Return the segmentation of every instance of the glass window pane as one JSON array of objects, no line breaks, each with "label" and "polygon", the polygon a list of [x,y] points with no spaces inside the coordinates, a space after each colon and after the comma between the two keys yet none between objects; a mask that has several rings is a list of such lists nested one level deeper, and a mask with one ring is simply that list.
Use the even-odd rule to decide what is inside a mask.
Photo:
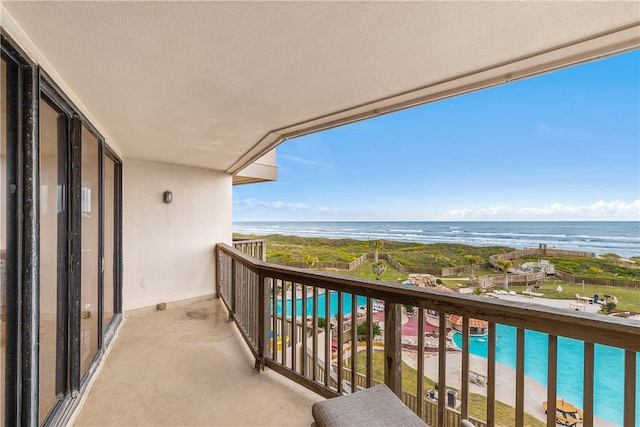
[{"label": "glass window pane", "polygon": [[103,295],[104,315],[104,321],[103,323],[105,330],[114,314],[114,287],[115,285],[114,276],[115,255],[114,250],[115,214],[115,180],[116,166],[114,161],[106,155],[105,160],[105,177],[104,218],[105,222],[104,237],[104,291]]},{"label": "glass window pane", "polygon": [[56,403],[56,345],[58,286],[59,273],[63,274],[66,257],[64,231],[67,221],[64,197],[65,185],[65,176],[64,169],[60,167],[58,132],[58,112],[43,100],[40,104],[40,295],[40,359],[39,363],[40,375],[40,421],[41,423]]},{"label": "glass window pane", "polygon": [[83,377],[98,351],[98,273],[99,249],[99,141],[84,125],[82,129],[81,206],[82,219],[81,224],[81,308],[81,350],[80,359]]},{"label": "glass window pane", "polygon": [[7,205],[6,201],[7,161],[7,137],[6,133],[7,125],[6,117],[7,113],[6,102],[7,86],[6,63],[2,59],[1,66],[0,105],[0,425],[4,425],[5,409],[4,401],[5,401],[4,387],[5,381],[5,358],[6,336],[6,256],[7,241],[6,236],[6,215]]}]

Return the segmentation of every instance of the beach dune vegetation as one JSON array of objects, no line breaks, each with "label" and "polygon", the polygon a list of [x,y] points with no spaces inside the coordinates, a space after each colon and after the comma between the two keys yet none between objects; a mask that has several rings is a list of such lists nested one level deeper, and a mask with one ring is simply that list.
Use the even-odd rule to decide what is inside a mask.
[{"label": "beach dune vegetation", "polygon": [[[306,256],[316,257],[317,262],[339,262],[348,263],[357,259],[366,253],[373,253],[375,258],[375,247],[371,246],[371,241],[350,239],[334,239],[315,237],[285,236],[276,234],[263,236],[234,234],[234,238],[264,239],[267,243],[267,262],[281,263],[288,262],[304,262]],[[409,242],[388,241],[384,240],[378,251],[391,255],[399,264],[407,266],[417,266],[436,269],[443,268],[464,266],[468,265],[463,256],[476,255],[483,259],[488,259],[491,255],[512,252],[514,248],[499,246],[477,247],[468,245],[439,243],[433,244],[425,244]]]},{"label": "beach dune vegetation", "polygon": [[[264,236],[235,234],[234,238],[264,239],[267,244],[267,262],[277,263],[302,262],[317,268],[317,262],[334,262],[349,263],[372,251],[370,241],[350,239],[338,239],[276,235],[278,234]],[[486,261],[490,256],[512,252],[514,248],[499,246],[476,247],[467,245],[442,243],[430,244],[384,240],[384,253],[391,255],[400,264],[409,267],[420,267],[438,269],[463,266],[469,266],[470,257],[477,256]],[[605,254],[598,257],[567,257],[547,256],[543,258],[555,266],[556,270],[579,276],[627,280],[640,280],[640,257],[624,259],[613,254]],[[491,273],[481,261],[473,267],[475,277]],[[388,264],[384,279],[396,282],[397,277],[390,277],[391,272],[398,272]],[[517,259],[519,264],[539,261],[539,257]],[[373,279],[371,267],[368,262],[365,268]],[[385,262],[383,256],[379,262]]]}]

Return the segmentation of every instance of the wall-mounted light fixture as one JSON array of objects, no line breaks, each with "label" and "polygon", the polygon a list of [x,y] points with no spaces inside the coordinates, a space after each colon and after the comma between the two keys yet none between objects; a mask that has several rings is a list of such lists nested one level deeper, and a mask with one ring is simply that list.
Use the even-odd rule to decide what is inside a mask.
[{"label": "wall-mounted light fixture", "polygon": [[168,204],[172,202],[172,192],[168,191],[165,191],[163,194],[163,200],[165,204]]}]

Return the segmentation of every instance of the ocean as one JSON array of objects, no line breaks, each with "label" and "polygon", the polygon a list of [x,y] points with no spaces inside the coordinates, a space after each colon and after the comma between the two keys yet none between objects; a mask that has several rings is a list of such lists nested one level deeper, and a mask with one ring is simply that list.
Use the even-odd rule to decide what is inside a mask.
[{"label": "ocean", "polygon": [[307,237],[348,238],[363,240],[373,239],[425,243],[453,243],[477,246],[505,246],[517,249],[536,248],[542,243],[550,248],[590,252],[597,254],[613,253],[625,258],[640,256],[640,221],[544,222],[382,222],[334,222],[330,221],[288,222],[233,222],[234,233],[261,235],[277,234]]}]

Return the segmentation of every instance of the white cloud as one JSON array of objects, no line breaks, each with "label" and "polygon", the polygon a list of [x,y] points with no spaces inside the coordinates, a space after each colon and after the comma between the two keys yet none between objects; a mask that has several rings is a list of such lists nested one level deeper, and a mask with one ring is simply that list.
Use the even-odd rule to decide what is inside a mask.
[{"label": "white cloud", "polygon": [[[262,220],[316,220],[321,221],[325,220],[350,219],[348,214],[343,209],[336,207],[308,205],[302,202],[285,202],[278,200],[260,200],[249,198],[233,200],[235,216],[241,220],[253,220],[257,221]],[[348,217],[342,218],[343,215]]]},{"label": "white cloud", "polygon": [[307,209],[310,207],[305,204],[300,202],[290,203],[292,202],[274,201],[268,201],[245,198],[247,199],[235,200],[234,201],[235,206],[240,208],[244,206],[251,207],[263,207],[275,209],[292,210],[296,210]]},{"label": "white cloud", "polygon": [[278,158],[282,160],[287,160],[298,163],[308,165],[312,165],[319,166],[327,168],[335,168],[331,165],[323,164],[315,161],[285,154],[280,154],[279,153]]},{"label": "white cloud", "polygon": [[448,211],[445,215],[446,219],[457,220],[640,220],[640,199],[627,203],[621,200],[606,201],[600,200],[589,205],[577,206],[564,205],[560,203],[555,203],[545,206],[516,208],[506,205],[473,209],[456,209]]}]

